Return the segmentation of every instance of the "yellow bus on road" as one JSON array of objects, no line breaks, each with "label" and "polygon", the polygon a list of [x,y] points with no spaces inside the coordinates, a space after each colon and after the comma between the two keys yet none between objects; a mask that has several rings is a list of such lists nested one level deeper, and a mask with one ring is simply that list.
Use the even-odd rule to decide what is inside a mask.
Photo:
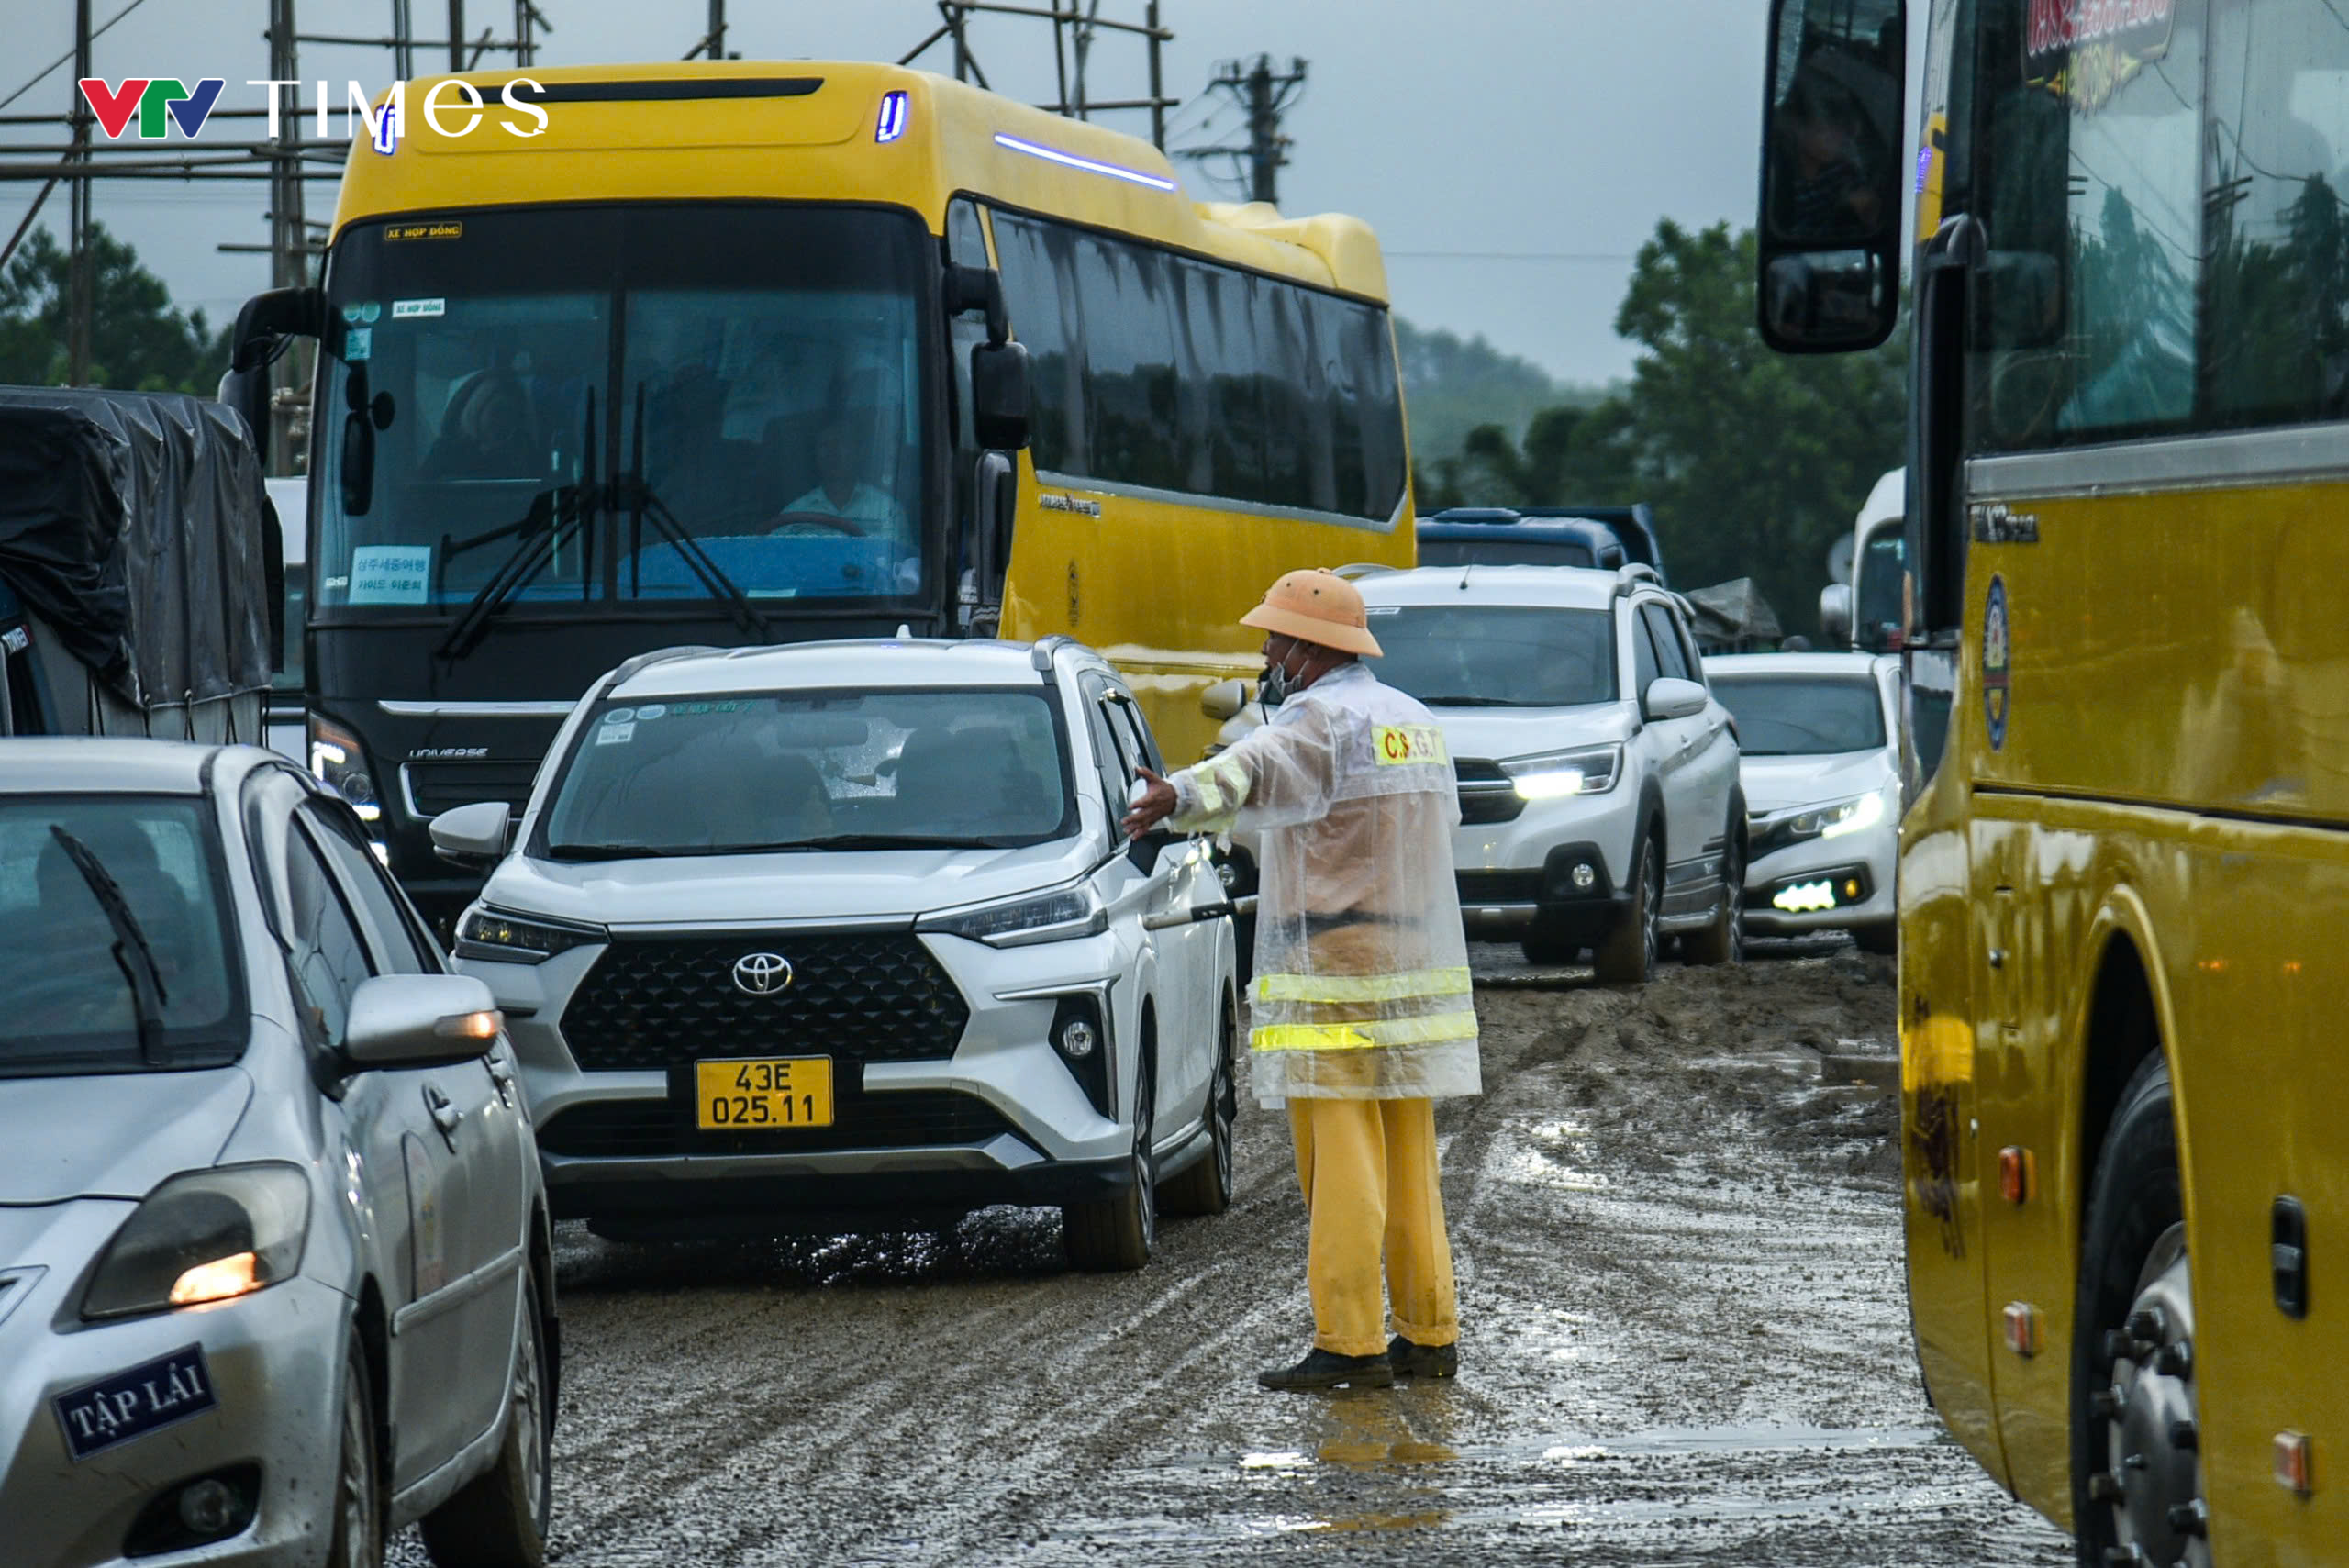
[{"label": "yellow bus on road", "polygon": [[1904,636],[1916,785],[1902,825],[1900,970],[1909,1275],[1918,1347],[1930,1391],[1948,1428],[2015,1494],[2076,1531],[2084,1564],[2310,1565],[2349,1562],[2349,1068],[2342,1023],[2349,985],[2349,17],[2335,0],[1932,0],[1916,163],[1902,155],[1904,7],[1896,0],[1775,0],[1761,212],[1763,332],[1799,352],[1869,346],[1891,330],[1900,298],[1903,189],[1917,196]]},{"label": "yellow bus on road", "polygon": [[292,334],[319,338],[308,556],[309,751],[316,769],[372,818],[393,869],[428,903],[462,903],[471,884],[433,858],[423,826],[439,810],[476,799],[520,800],[558,720],[593,676],[649,648],[872,635],[1075,635],[1124,667],[1171,753],[1191,756],[1211,738],[1198,693],[1259,663],[1236,617],[1277,572],[1300,564],[1413,560],[1407,442],[1378,245],[1358,220],[1191,203],[1152,145],[928,74],[874,64],[728,61],[484,73],[407,86],[386,131],[353,143],[319,288],[262,295],[241,316],[229,391],[257,415],[265,361]]}]

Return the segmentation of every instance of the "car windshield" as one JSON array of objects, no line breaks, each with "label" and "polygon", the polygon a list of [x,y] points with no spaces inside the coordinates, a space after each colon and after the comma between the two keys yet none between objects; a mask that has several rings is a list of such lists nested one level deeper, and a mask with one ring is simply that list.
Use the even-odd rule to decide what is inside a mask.
[{"label": "car windshield", "polygon": [[[867,209],[675,204],[654,208],[571,206],[469,213],[437,223],[371,223],[339,239],[328,271],[315,605],[322,617],[459,611],[513,562],[532,566],[510,596],[524,615],[604,614],[614,602],[705,600],[738,590],[750,599],[907,600],[934,596],[925,496],[934,488],[923,368],[936,354],[920,301],[931,261],[928,237],[912,217]],[[360,450],[372,456],[372,481],[360,484]]]},{"label": "car windshield", "polygon": [[1715,675],[1709,679],[1714,694],[1736,720],[1741,753],[1745,756],[1825,755],[1854,752],[1884,747],[1886,740],[1880,694],[1873,675]]},{"label": "car windshield", "polygon": [[[0,989],[10,1018],[0,1029],[0,1077],[48,1076],[218,1065],[239,1059],[246,1041],[246,1016],[215,831],[201,803],[185,798],[111,795],[0,798]],[[142,1049],[132,983],[115,953],[119,939],[103,904],[56,828],[83,847],[119,893],[151,958],[161,995],[161,1049],[151,1061]]]},{"label": "car windshield", "polygon": [[1616,697],[1612,617],[1607,610],[1508,606],[1370,606],[1369,626],[1384,650],[1384,657],[1365,662],[1379,678],[1431,706],[1551,707],[1609,702]]},{"label": "car windshield", "polygon": [[1043,841],[1074,831],[1058,711],[1040,687],[725,694],[602,704],[582,730],[555,791],[543,830],[543,852],[555,859],[934,847],[1002,847]]},{"label": "car windshield", "polygon": [[1587,545],[1571,540],[1531,538],[1511,534],[1492,539],[1420,539],[1418,547],[1419,563],[1424,566],[1475,564],[1502,565],[1514,564],[1590,567],[1597,563]]}]

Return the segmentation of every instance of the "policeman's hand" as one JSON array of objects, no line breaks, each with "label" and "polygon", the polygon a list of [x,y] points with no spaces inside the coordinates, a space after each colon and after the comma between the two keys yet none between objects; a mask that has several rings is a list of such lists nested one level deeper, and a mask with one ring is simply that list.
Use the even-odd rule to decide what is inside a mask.
[{"label": "policeman's hand", "polygon": [[1138,839],[1174,813],[1177,804],[1176,792],[1162,776],[1141,767],[1136,795],[1121,824],[1130,839]]}]

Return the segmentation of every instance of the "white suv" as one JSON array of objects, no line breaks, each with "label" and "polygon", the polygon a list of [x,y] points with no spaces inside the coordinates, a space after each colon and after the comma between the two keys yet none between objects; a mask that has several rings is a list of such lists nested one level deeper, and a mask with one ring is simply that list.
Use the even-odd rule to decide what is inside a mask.
[{"label": "white suv", "polygon": [[1454,850],[1463,914],[1472,935],[1518,937],[1531,962],[1567,962],[1589,947],[1601,981],[1641,982],[1652,973],[1663,939],[1676,933],[1689,962],[1733,962],[1742,952],[1745,810],[1738,790],[1739,751],[1729,715],[1709,694],[1678,602],[1644,566],[1610,573],[1580,568],[1458,566],[1365,573],[1356,580],[1385,656],[1369,663],[1382,679],[1417,696],[1442,721],[1458,779],[1462,816]]},{"label": "white suv", "polygon": [[[1071,1261],[1084,1268],[1138,1268],[1149,1256],[1156,1211],[1219,1213],[1230,1194],[1237,1001],[1231,920],[1205,842],[1160,835],[1129,847],[1117,828],[1138,768],[1162,762],[1132,696],[1108,663],[1068,639],[1036,643],[870,641],[648,654],[598,680],[567,720],[536,781],[516,842],[459,924],[457,966],[490,984],[512,1022],[555,1211],[621,1238],[939,1223],[993,1203],[1061,1206]],[[443,813],[430,829],[443,854],[484,862],[505,843],[507,808],[494,802]]]}]

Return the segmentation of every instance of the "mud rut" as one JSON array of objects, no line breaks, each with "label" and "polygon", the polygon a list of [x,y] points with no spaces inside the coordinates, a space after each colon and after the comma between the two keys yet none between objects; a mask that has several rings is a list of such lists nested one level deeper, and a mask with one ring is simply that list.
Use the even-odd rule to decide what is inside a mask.
[{"label": "mud rut", "polygon": [[[555,1461],[554,1559],[576,1565],[1330,1561],[1668,1564],[2062,1564],[2068,1544],[1998,1490],[1937,1430],[1914,1372],[1899,1258],[1896,1100],[1879,1088],[1821,1083],[1821,1051],[1892,1050],[1892,963],[1842,946],[1791,948],[1729,970],[1668,966],[1644,989],[1598,988],[1585,971],[1529,971],[1502,948],[1477,950],[1486,1095],[1438,1110],[1464,1328],[1459,1383],[1319,1397],[1261,1394],[1252,1373],[1305,1348],[1304,1225],[1281,1119],[1243,1098],[1237,1202],[1222,1218],[1163,1222],[1152,1266],[1125,1277],[1065,1273],[1053,1213],[993,1209],[948,1232],[681,1247],[616,1247],[567,1226],[557,1240],[567,1356]],[[425,1561],[411,1531],[391,1560]]]}]

